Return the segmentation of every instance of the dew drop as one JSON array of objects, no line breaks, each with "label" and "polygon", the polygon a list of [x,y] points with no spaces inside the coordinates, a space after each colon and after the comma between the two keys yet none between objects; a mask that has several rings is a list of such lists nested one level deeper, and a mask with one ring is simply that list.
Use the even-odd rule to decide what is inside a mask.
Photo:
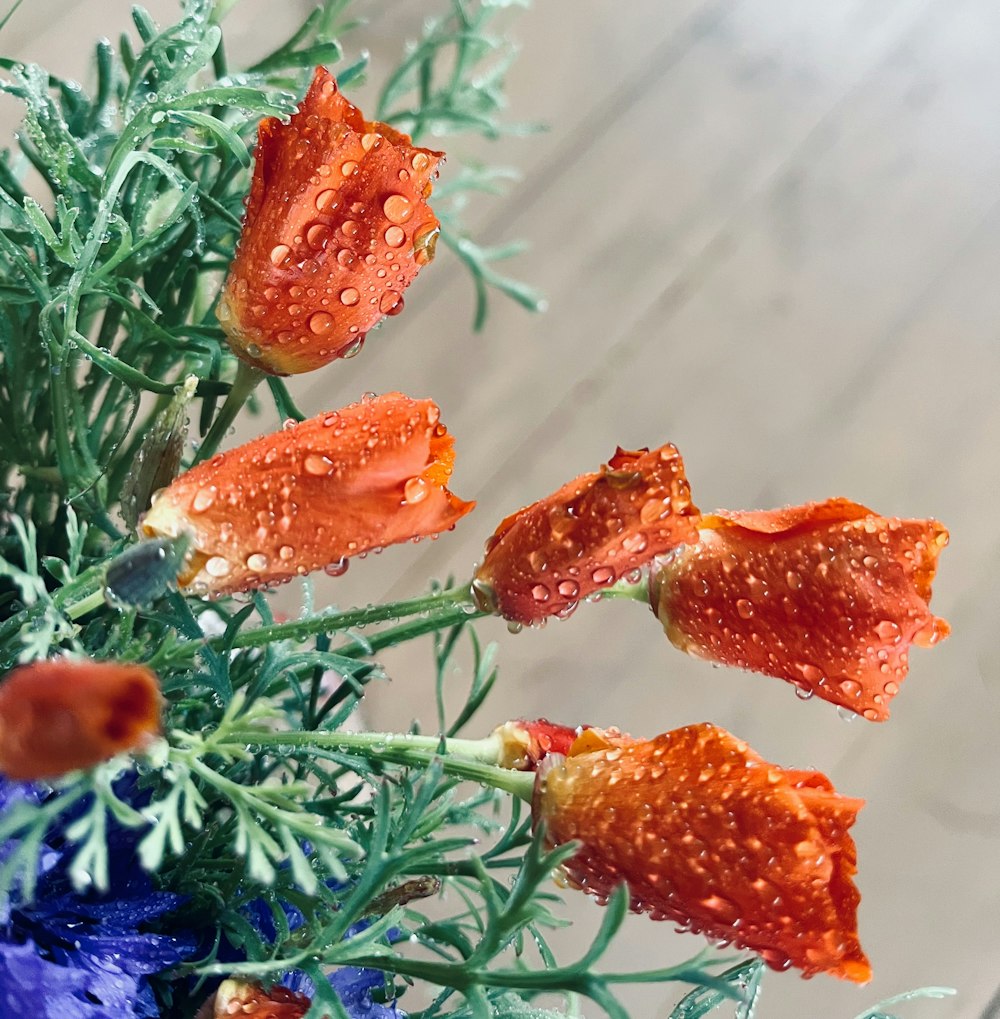
[{"label": "dew drop", "polygon": [[349,561],[346,555],[324,567],[324,572],[331,577],[338,577],[344,575],[348,569]]},{"label": "dew drop", "polygon": [[284,545],[279,548],[279,556],[282,560],[287,561],[294,557],[294,550],[292,546]]},{"label": "dew drop", "polygon": [[390,223],[401,224],[410,219],[413,213],[412,203],[404,195],[392,194],[386,198],[383,204],[383,212]]},{"label": "dew drop", "polygon": [[862,691],[861,684],[854,680],[846,679],[839,683],[840,688],[844,695],[852,698],[856,698],[860,696]]},{"label": "dew drop", "polygon": [[786,582],[789,588],[793,590],[799,590],[802,586],[802,578],[800,574],[794,571],[790,570],[786,574]]},{"label": "dew drop", "polygon": [[309,227],[306,234],[306,239],[311,246],[317,248],[321,248],[326,244],[329,239],[330,233],[330,228],[323,224],[316,223]]},{"label": "dew drop", "polygon": [[635,555],[642,553],[646,548],[648,544],[646,536],[640,532],[627,535],[622,541],[623,550],[630,554]]},{"label": "dew drop", "polygon": [[262,553],[253,553],[246,559],[246,565],[249,570],[260,573],[265,571],[269,564],[268,557]]},{"label": "dew drop", "polygon": [[744,619],[749,619],[753,617],[754,613],[754,608],[752,604],[748,599],[741,598],[736,601],[736,609],[739,616]]},{"label": "dew drop", "polygon": [[376,147],[382,138],[379,134],[372,132],[368,132],[363,135],[361,139],[362,147],[366,153],[370,151],[375,147]]},{"label": "dew drop", "polygon": [[290,246],[283,244],[278,244],[272,248],[270,255],[270,259],[273,265],[277,267],[281,265],[290,253]]},{"label": "dew drop", "polygon": [[218,556],[213,556],[206,561],[204,568],[209,575],[215,578],[222,578],[226,576],[230,573],[231,569],[230,563],[224,557]]},{"label": "dew drop", "polygon": [[206,511],[214,502],[217,494],[217,489],[213,486],[199,489],[194,496],[191,506],[192,512],[199,513]]},{"label": "dew drop", "polygon": [[341,167],[341,173],[345,178],[353,175],[358,169],[358,163],[352,160],[348,160],[343,163]]},{"label": "dew drop", "polygon": [[343,359],[350,359],[360,353],[363,348],[365,340],[365,334],[361,334],[340,350],[338,356]]},{"label": "dew drop", "polygon": [[875,629],[878,636],[882,641],[897,643],[901,640],[901,631],[899,625],[890,620],[882,620],[876,625]]},{"label": "dew drop", "polygon": [[342,248],[337,255],[337,260],[340,265],[345,268],[348,268],[357,263],[357,257],[354,252],[347,248]]},{"label": "dew drop", "polygon": [[379,300],[379,309],[383,314],[392,316],[397,315],[403,310],[403,296],[394,290],[389,290],[384,292]]},{"label": "dew drop", "polygon": [[353,220],[345,220],[341,226],[341,230],[344,235],[350,237],[354,237],[358,235],[359,231],[359,226],[357,222]]},{"label": "dew drop", "polygon": [[599,567],[592,572],[592,579],[594,583],[602,585],[609,584],[614,580],[615,576],[614,570],[609,567]]},{"label": "dew drop", "polygon": [[429,495],[431,486],[427,479],[419,476],[415,476],[407,480],[404,486],[404,501],[408,504],[415,504],[423,501]]},{"label": "dew drop", "polygon": [[531,593],[533,598],[536,602],[543,603],[549,600],[550,596],[549,588],[542,584],[536,584],[531,589]]},{"label": "dew drop", "polygon": [[328,334],[334,327],[335,323],[333,316],[326,312],[322,311],[316,311],[309,318],[308,323],[310,331],[314,334],[320,336]]},{"label": "dew drop", "polygon": [[317,454],[309,454],[305,459],[303,465],[306,472],[311,475],[316,476],[325,476],[330,473],[334,465],[327,457]]},{"label": "dew drop", "polygon": [[337,203],[336,198],[336,193],[330,186],[325,191],[321,191],[316,197],[316,212],[329,212],[336,207]]},{"label": "dew drop", "polygon": [[558,593],[563,597],[568,598],[575,598],[579,593],[579,585],[574,581],[567,579],[559,582],[557,586]]},{"label": "dew drop", "polygon": [[356,288],[350,287],[340,291],[340,302],[346,306],[352,306],[357,304],[360,298],[359,292]]},{"label": "dew drop", "polygon": [[417,151],[413,156],[411,160],[411,166],[415,171],[420,172],[424,170],[428,167],[430,161],[428,156],[425,153]]},{"label": "dew drop", "polygon": [[398,226],[394,225],[387,228],[384,234],[384,238],[387,245],[393,248],[398,248],[404,243],[406,235],[404,230]]}]

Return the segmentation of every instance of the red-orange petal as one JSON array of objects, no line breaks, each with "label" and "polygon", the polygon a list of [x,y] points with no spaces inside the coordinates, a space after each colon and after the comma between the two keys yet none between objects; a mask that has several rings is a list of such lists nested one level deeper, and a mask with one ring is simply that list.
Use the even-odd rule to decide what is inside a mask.
[{"label": "red-orange petal", "polygon": [[601,747],[601,730],[587,730],[565,759],[550,756],[538,770],[533,808],[535,823],[544,823],[546,842],[552,847],[577,839],[583,848],[564,865],[570,882],[602,900],[623,882],[628,884],[632,909],[759,953],[768,964],[779,970],[793,965],[807,976],[823,972],[861,983],[872,975],[857,935],[856,849],[848,832],[863,801],[838,795],[824,775],[786,770],[767,762],[729,732],[707,724],[688,726],[646,741],[611,734]]},{"label": "red-orange petal", "polygon": [[457,498],[445,487],[453,457],[453,439],[441,423],[439,408],[432,402],[393,393],[364,399],[341,410],[322,414],[218,455],[180,476],[158,496],[141,523],[146,534],[153,537],[187,536],[193,547],[190,570],[180,578],[181,585],[203,593],[226,594],[278,583],[321,568],[341,569],[351,556],[448,530],[475,505]]},{"label": "red-orange petal", "polygon": [[551,722],[544,718],[536,720],[511,720],[493,730],[500,746],[497,764],[502,767],[514,770],[532,771],[549,754],[567,754],[574,743],[587,726],[571,727]]},{"label": "red-orange petal", "polygon": [[599,472],[582,475],[549,496],[504,519],[486,545],[486,556],[475,577],[478,590],[506,619],[531,624],[554,615],[566,615],[584,598],[607,587],[680,544],[697,540],[698,510],[692,503],[681,456],[672,444],[654,450],[618,451]]},{"label": "red-orange petal", "polygon": [[253,177],[240,241],[218,307],[218,317],[236,355],[271,374],[287,375],[309,371],[357,351],[367,332],[385,316],[398,314],[403,308],[403,292],[433,255],[439,224],[427,202],[443,153],[412,146],[410,138],[385,124],[365,121],[361,112],[341,95],[331,74],[317,67],[310,89],[288,124],[271,117],[260,122]]},{"label": "red-orange petal", "polygon": [[310,998],[277,985],[268,991],[260,984],[233,979],[224,980],[212,997],[201,1008],[196,1019],[230,1019],[234,1016],[239,1016],[243,1019],[301,1019],[310,1007]]},{"label": "red-orange petal", "polygon": [[16,780],[50,779],[70,771],[91,767],[121,752],[140,749],[160,731],[161,696],[157,679],[149,669],[136,664],[57,659],[38,661],[15,669],[0,683],[0,772]]},{"label": "red-orange petal", "polygon": [[886,518],[842,498],[822,503],[755,512],[720,511],[702,519],[700,540],[657,565],[651,583],[651,602],[673,644],[693,655],[786,679],[806,691],[880,722],[889,716],[888,704],[907,673],[909,645],[931,646],[950,632],[946,622],[934,616],[928,605],[938,555],[948,541],[948,533],[938,521]]}]

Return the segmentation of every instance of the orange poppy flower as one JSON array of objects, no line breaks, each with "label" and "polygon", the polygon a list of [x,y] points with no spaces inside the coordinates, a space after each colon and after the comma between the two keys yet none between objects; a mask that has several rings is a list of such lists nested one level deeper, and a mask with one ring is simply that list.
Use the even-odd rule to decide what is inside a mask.
[{"label": "orange poppy flower", "polygon": [[187,537],[193,551],[179,584],[200,593],[227,594],[281,582],[323,567],[333,574],[344,571],[348,557],[449,529],[475,505],[458,499],[445,487],[454,463],[453,439],[439,420],[439,408],[432,402],[394,393],[364,399],[339,411],[327,412],[218,455],[183,474],[159,494],[141,525],[149,537]]},{"label": "orange poppy flower", "polygon": [[160,731],[161,696],[157,679],[149,669],[135,664],[54,659],[23,665],[9,674],[0,685],[0,772],[16,780],[50,779],[74,770],[91,767],[124,751],[139,749]]},{"label": "orange poppy flower", "polygon": [[907,672],[909,645],[931,646],[950,632],[946,622],[934,616],[928,605],[938,555],[949,539],[946,529],[936,521],[885,518],[844,499],[758,512],[721,511],[702,519],[700,540],[654,567],[650,599],[673,644],[696,656],[786,679],[804,690],[879,722],[889,717],[888,704]]},{"label": "orange poppy flower", "polygon": [[532,624],[553,615],[565,616],[575,608],[580,599],[604,589],[679,544],[697,540],[698,510],[692,503],[681,456],[672,444],[654,450],[618,451],[599,472],[582,475],[549,496],[505,518],[487,543],[484,561],[477,571],[474,587],[480,600],[509,620]]},{"label": "orange poppy flower", "polygon": [[537,772],[533,809],[535,824],[545,824],[545,840],[552,847],[577,839],[583,846],[564,866],[570,883],[603,900],[623,881],[628,885],[632,909],[756,952],[773,968],[799,967],[807,977],[823,971],[856,982],[867,982],[872,972],[857,937],[856,911],[860,897],[851,879],[856,871],[856,846],[847,833],[864,801],[839,795],[821,773],[783,769],[766,761],[730,733],[706,723],[687,727],[645,741],[590,728],[571,747],[567,758],[548,756]]},{"label": "orange poppy flower", "polygon": [[248,1019],[301,1019],[310,1008],[310,998],[278,985],[266,992],[261,984],[229,979],[223,982],[212,997],[208,999],[199,1011],[196,1019],[231,1019],[235,1014]]},{"label": "orange poppy flower", "polygon": [[443,153],[412,146],[410,138],[385,124],[365,121],[362,113],[339,93],[334,78],[320,66],[298,110],[288,123],[266,117],[259,126],[254,171],[239,245],[216,312],[235,354],[270,374],[287,375],[309,371],[358,351],[367,332],[386,315],[396,315],[403,309],[403,292],[424,265],[432,259],[440,224],[426,202]]}]

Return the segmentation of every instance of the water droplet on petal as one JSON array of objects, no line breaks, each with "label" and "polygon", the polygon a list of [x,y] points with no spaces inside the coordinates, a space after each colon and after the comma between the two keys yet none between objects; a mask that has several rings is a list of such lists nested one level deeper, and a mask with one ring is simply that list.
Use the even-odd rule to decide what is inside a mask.
[{"label": "water droplet on petal", "polygon": [[214,502],[218,490],[213,486],[198,489],[192,501],[191,510],[195,513],[200,513],[206,511]]},{"label": "water droplet on petal", "polygon": [[531,592],[533,598],[536,602],[543,603],[549,600],[550,596],[549,588],[542,584],[537,584],[532,587]]},{"label": "water droplet on petal", "polygon": [[383,202],[383,212],[390,223],[397,224],[405,223],[413,215],[413,207],[409,199],[402,195],[392,194]]},{"label": "water droplet on petal", "polygon": [[753,617],[754,613],[754,608],[751,602],[744,598],[737,599],[736,606],[737,612],[740,617],[744,619],[749,619]]},{"label": "water droplet on petal", "polygon": [[362,148],[367,152],[371,151],[381,141],[381,137],[379,134],[372,132],[368,132],[363,135],[361,139]]},{"label": "water droplet on petal", "polygon": [[876,625],[875,629],[877,634],[880,639],[887,642],[898,643],[901,639],[901,631],[899,625],[890,620],[882,620]]},{"label": "water droplet on petal", "polygon": [[308,323],[310,331],[314,334],[318,336],[326,335],[334,328],[335,322],[334,318],[327,312],[319,311],[313,313],[309,318]]},{"label": "water droplet on petal", "polygon": [[278,244],[272,248],[270,255],[270,259],[273,265],[277,267],[281,265],[290,253],[290,246],[283,244]]},{"label": "water droplet on petal", "polygon": [[231,570],[231,566],[228,560],[220,556],[213,556],[206,561],[204,568],[209,575],[215,578],[222,578],[228,575]]},{"label": "water droplet on petal", "polygon": [[566,598],[575,598],[579,593],[579,585],[574,581],[566,579],[562,581],[557,585],[557,589],[560,595]]},{"label": "water droplet on petal", "polygon": [[359,229],[358,223],[353,220],[345,220],[341,226],[341,230],[344,235],[349,237],[353,237],[357,236]]},{"label": "water droplet on petal", "polygon": [[352,160],[348,160],[343,163],[341,167],[341,172],[344,177],[349,177],[355,173],[358,169],[358,163]]},{"label": "water droplet on petal", "polygon": [[324,572],[331,577],[338,577],[343,575],[347,570],[349,565],[349,561],[347,557],[342,557],[338,560],[329,564],[324,568]]},{"label": "water droplet on petal", "polygon": [[609,567],[599,567],[593,571],[592,576],[593,583],[604,585],[612,582],[615,578],[614,570]]},{"label": "water droplet on petal", "polygon": [[786,574],[786,582],[789,588],[796,591],[802,587],[802,579],[801,575],[794,571],[790,570]]},{"label": "water droplet on petal", "polygon": [[306,238],[311,247],[321,248],[328,242],[330,235],[330,228],[323,224],[314,224],[307,229]]},{"label": "water droplet on petal", "polygon": [[413,156],[411,160],[411,165],[414,170],[419,172],[425,170],[428,166],[430,161],[428,156],[425,153],[417,151]]},{"label": "water droplet on petal", "polygon": [[404,499],[407,504],[415,504],[423,501],[428,495],[430,491],[430,483],[423,477],[416,476],[408,479],[404,485]]},{"label": "water droplet on petal", "polygon": [[293,547],[288,545],[282,545],[279,550],[279,557],[285,561],[292,559],[295,553]]},{"label": "water droplet on petal", "polygon": [[334,466],[333,462],[326,457],[318,454],[310,454],[305,458],[303,466],[307,473],[314,476],[324,476],[329,474]]},{"label": "water droplet on petal", "polygon": [[841,691],[847,696],[853,698],[860,696],[862,689],[860,683],[854,680],[847,679],[841,681],[839,684]]},{"label": "water droplet on petal", "polygon": [[349,359],[356,356],[363,348],[365,340],[365,334],[361,334],[354,339],[339,351],[338,356],[343,359]]},{"label": "water droplet on petal", "polygon": [[386,243],[389,247],[396,248],[400,247],[404,242],[406,237],[405,232],[401,227],[393,225],[387,228],[384,234],[384,238]]},{"label": "water droplet on petal", "polygon": [[383,314],[390,315],[397,315],[402,311],[403,305],[403,296],[397,292],[392,290],[387,290],[381,297],[379,301],[379,309]]},{"label": "water droplet on petal", "polygon": [[253,553],[246,559],[246,565],[249,570],[260,573],[265,571],[269,564],[268,557],[262,553]]},{"label": "water droplet on petal", "polygon": [[340,291],[340,302],[346,306],[352,306],[357,304],[360,297],[359,292],[356,288],[350,287]]}]

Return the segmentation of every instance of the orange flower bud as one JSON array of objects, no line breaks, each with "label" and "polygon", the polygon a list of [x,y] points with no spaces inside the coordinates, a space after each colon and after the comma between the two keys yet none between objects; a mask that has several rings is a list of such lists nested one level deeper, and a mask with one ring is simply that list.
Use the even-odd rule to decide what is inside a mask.
[{"label": "orange flower bud", "polygon": [[433,255],[440,224],[426,202],[443,153],[412,146],[410,138],[385,124],[365,121],[361,112],[340,94],[333,77],[320,66],[298,111],[287,124],[275,118],[264,119],[259,126],[254,170],[240,242],[218,306],[217,315],[236,355],[270,374],[287,375],[309,371],[358,351],[367,332],[386,315],[396,315],[403,309],[403,292]]},{"label": "orange flower bud", "polygon": [[654,450],[626,451],[620,449],[598,473],[584,474],[549,496],[505,518],[487,543],[485,560],[477,571],[475,587],[480,598],[509,620],[532,624],[553,615],[565,616],[575,608],[579,600],[610,585],[679,544],[697,540],[698,509],[692,504],[681,456],[672,444]]},{"label": "orange flower bud", "polygon": [[260,983],[250,983],[235,979],[224,980],[213,996],[201,1008],[196,1019],[230,1019],[235,1015],[248,1019],[301,1019],[309,1009],[310,998],[277,985],[267,992]]},{"label": "orange flower bud", "polygon": [[139,749],[160,730],[161,697],[156,677],[144,666],[133,664],[56,659],[36,662],[14,669],[0,685],[0,772],[17,781],[53,778],[73,770],[90,767],[123,751]]},{"label": "orange flower bud", "polygon": [[888,719],[888,704],[907,672],[909,645],[931,646],[950,632],[946,622],[934,616],[928,605],[938,555],[949,539],[946,529],[936,521],[885,518],[842,498],[758,513],[723,511],[702,519],[700,540],[655,567],[651,584],[651,603],[675,646],[697,656],[789,680],[804,690],[877,721]]},{"label": "orange flower bud", "polygon": [[192,551],[188,569],[178,578],[181,585],[202,593],[226,594],[278,583],[320,568],[342,573],[348,557],[449,529],[475,505],[459,500],[445,487],[454,461],[453,440],[439,420],[439,408],[432,402],[393,393],[364,399],[337,412],[328,412],[252,441],[195,466],[162,491],[141,524],[150,537],[188,537]]},{"label": "orange flower bud", "polygon": [[682,728],[649,740],[635,740],[617,733],[591,729],[581,735],[566,758],[548,757],[537,773],[533,809],[535,824],[543,823],[550,847],[578,839],[583,847],[563,866],[571,883],[604,901],[617,885],[628,883],[632,909],[756,952],[773,968],[798,967],[806,977],[823,971],[856,982],[866,982],[872,973],[857,937],[856,911],[860,897],[851,879],[856,871],[856,846],[847,833],[864,801],[839,795],[821,773],[783,769],[767,762],[730,733],[706,723]]},{"label": "orange flower bud", "polygon": [[550,722],[546,719],[508,721],[494,730],[494,736],[499,740],[498,765],[511,770],[531,771],[549,754],[567,754],[574,742],[586,727],[569,727]]}]

